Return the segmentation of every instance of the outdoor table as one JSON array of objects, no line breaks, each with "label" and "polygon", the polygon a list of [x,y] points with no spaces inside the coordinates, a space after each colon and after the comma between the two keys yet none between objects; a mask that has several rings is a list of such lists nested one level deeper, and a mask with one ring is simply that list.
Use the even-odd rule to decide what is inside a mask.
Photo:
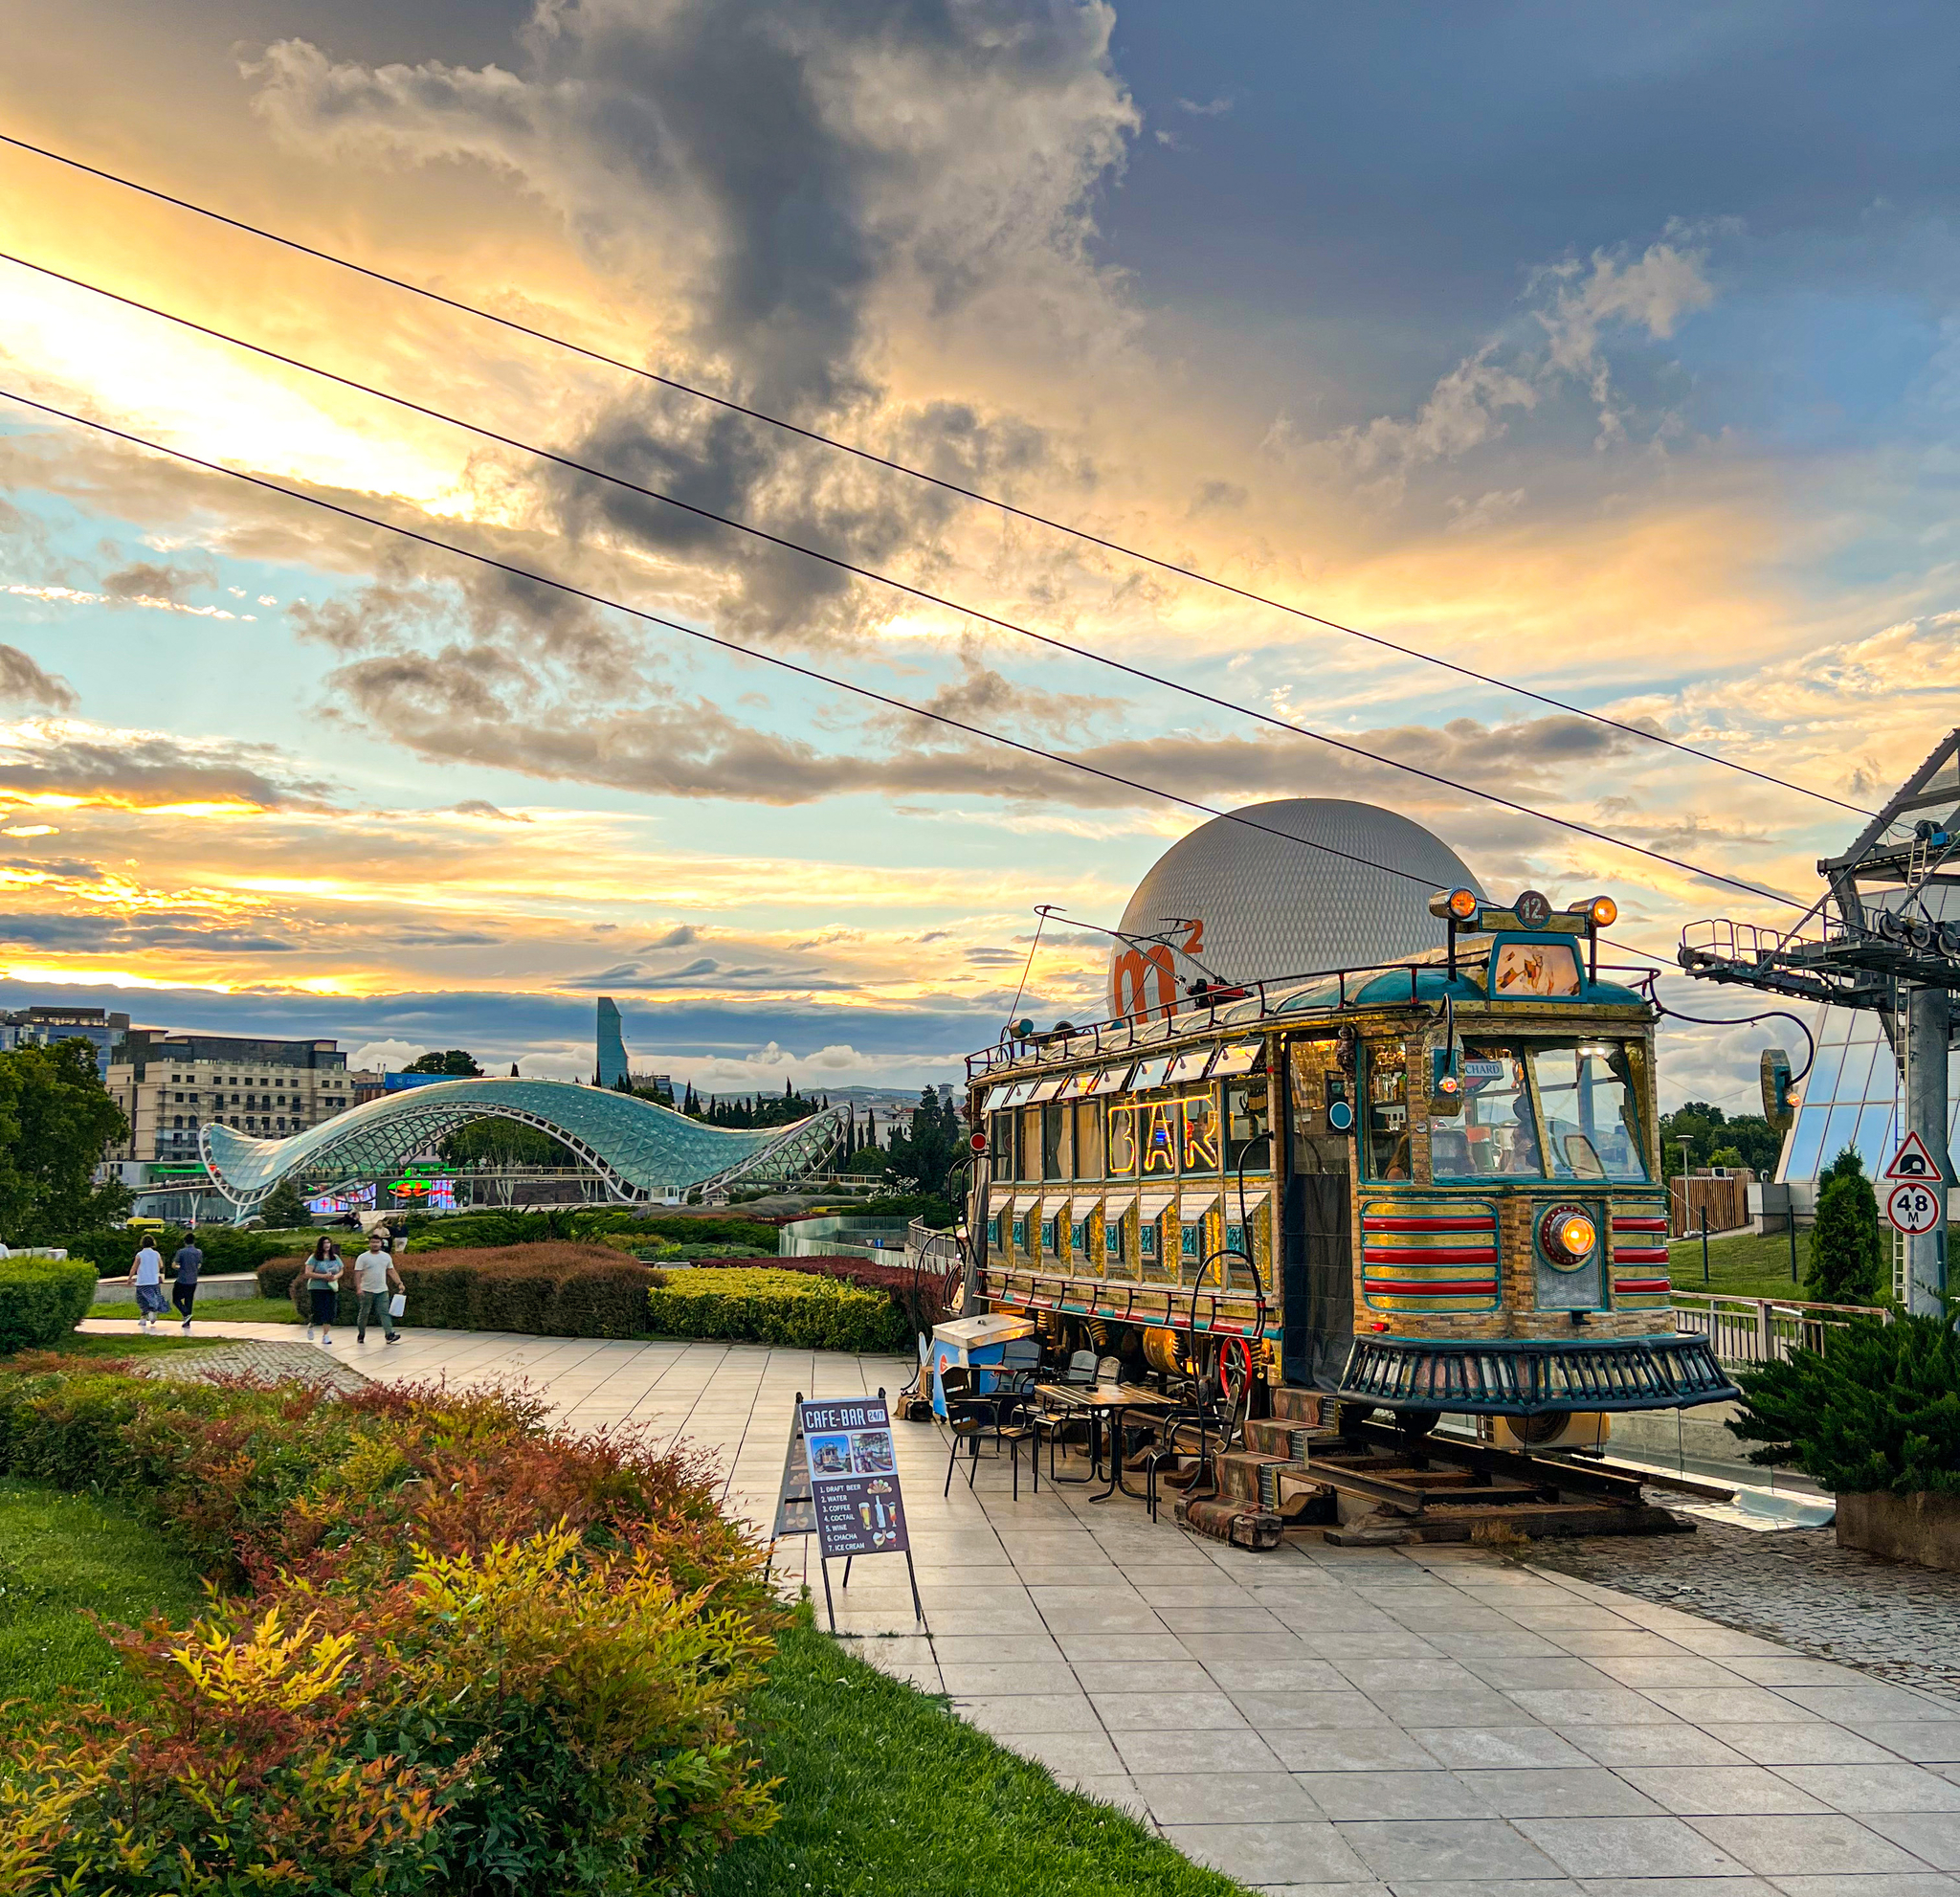
[{"label": "outdoor table", "polygon": [[1035,1392],[1050,1414],[1082,1416],[1091,1422],[1091,1474],[1082,1478],[1058,1476],[1051,1465],[1051,1481],[1081,1484],[1095,1481],[1101,1469],[1097,1446],[1106,1426],[1109,1441],[1109,1474],[1106,1486],[1089,1501],[1103,1502],[1119,1489],[1136,1499],[1144,1499],[1124,1481],[1122,1435],[1124,1417],[1129,1413],[1168,1412],[1185,1407],[1180,1400],[1141,1385],[1100,1383],[1093,1385],[1036,1384]]}]

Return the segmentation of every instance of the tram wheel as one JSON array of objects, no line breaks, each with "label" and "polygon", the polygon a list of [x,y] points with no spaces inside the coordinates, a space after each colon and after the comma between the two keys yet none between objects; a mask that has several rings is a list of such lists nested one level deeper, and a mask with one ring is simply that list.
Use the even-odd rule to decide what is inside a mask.
[{"label": "tram wheel", "polygon": [[1440,1421],[1440,1412],[1430,1410],[1400,1410],[1392,1413],[1394,1429],[1406,1439],[1418,1440],[1434,1433]]},{"label": "tram wheel", "polygon": [[1552,1443],[1565,1432],[1570,1420],[1569,1415],[1554,1412],[1524,1417],[1510,1417],[1505,1419],[1511,1432],[1519,1441],[1529,1447]]},{"label": "tram wheel", "polygon": [[1230,1406],[1235,1409],[1255,1377],[1251,1346],[1242,1338],[1224,1337],[1218,1340],[1213,1357],[1210,1379],[1222,1394]]}]

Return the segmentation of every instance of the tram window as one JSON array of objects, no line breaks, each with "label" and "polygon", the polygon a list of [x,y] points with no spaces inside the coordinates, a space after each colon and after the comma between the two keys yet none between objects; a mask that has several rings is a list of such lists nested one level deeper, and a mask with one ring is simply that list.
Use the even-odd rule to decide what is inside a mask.
[{"label": "tram window", "polygon": [[1016,1117],[1009,1111],[991,1115],[990,1139],[993,1158],[994,1177],[1001,1179],[1016,1179],[1020,1177],[1016,1136],[1018,1129]]},{"label": "tram window", "polygon": [[1370,1044],[1366,1079],[1369,1175],[1388,1182],[1411,1178],[1406,1044],[1398,1041]]},{"label": "tram window", "polygon": [[1070,1177],[1071,1146],[1070,1108],[1051,1105],[1041,1108],[1041,1175],[1044,1180],[1061,1180]]},{"label": "tram window", "polygon": [[1108,1174],[1112,1177],[1134,1176],[1138,1169],[1137,1128],[1138,1108],[1131,1105],[1112,1104],[1108,1111]]},{"label": "tram window", "polygon": [[1227,1171],[1260,1172],[1270,1170],[1269,1128],[1267,1082],[1264,1076],[1226,1082],[1225,1094],[1226,1145],[1225,1159]]},{"label": "tram window", "polygon": [[1036,1106],[1019,1109],[1020,1127],[1016,1149],[1017,1175],[1021,1180],[1034,1180],[1040,1176],[1040,1167],[1042,1108]]},{"label": "tram window", "polygon": [[1432,1171],[1435,1177],[1517,1175],[1543,1177],[1539,1140],[1520,1049],[1508,1043],[1465,1041],[1463,1064],[1463,1111],[1458,1124],[1432,1128]]},{"label": "tram window", "polygon": [[1209,1091],[1184,1099],[1180,1104],[1182,1110],[1182,1170],[1186,1172],[1216,1172],[1219,1169],[1219,1138],[1218,1118],[1212,1095]]},{"label": "tram window", "polygon": [[1140,1136],[1142,1172],[1147,1175],[1175,1174],[1177,1159],[1176,1121],[1178,1117],[1177,1102],[1153,1102],[1142,1110]]},{"label": "tram window", "polygon": [[1100,1102],[1084,1100],[1075,1104],[1075,1155],[1074,1177],[1080,1179],[1097,1179],[1103,1176],[1104,1148],[1102,1110]]},{"label": "tram window", "polygon": [[1553,1178],[1645,1181],[1649,1175],[1642,1159],[1637,1101],[1627,1046],[1616,1039],[1534,1044],[1531,1058],[1548,1135],[1547,1151]]}]

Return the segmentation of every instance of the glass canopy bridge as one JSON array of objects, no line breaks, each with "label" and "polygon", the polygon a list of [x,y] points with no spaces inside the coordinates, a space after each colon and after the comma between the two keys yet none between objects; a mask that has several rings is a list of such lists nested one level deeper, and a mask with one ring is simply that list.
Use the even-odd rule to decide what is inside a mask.
[{"label": "glass canopy bridge", "polygon": [[834,1107],[786,1127],[752,1130],[714,1127],[631,1094],[566,1082],[512,1077],[456,1080],[382,1096],[285,1140],[262,1141],[222,1125],[208,1125],[200,1133],[200,1151],[212,1182],[240,1217],[250,1216],[283,1179],[313,1193],[397,1171],[459,1128],[484,1118],[504,1119],[541,1130],[563,1144],[618,1203],[649,1203],[725,1187],[746,1176],[793,1177],[821,1166],[842,1138],[844,1109]]}]

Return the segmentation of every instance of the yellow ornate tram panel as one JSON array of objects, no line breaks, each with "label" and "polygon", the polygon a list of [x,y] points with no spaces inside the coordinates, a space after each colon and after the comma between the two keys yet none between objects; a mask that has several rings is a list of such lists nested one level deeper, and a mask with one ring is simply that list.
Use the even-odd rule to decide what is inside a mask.
[{"label": "yellow ornate tram panel", "polygon": [[1360,1301],[1368,1309],[1425,1318],[1493,1314],[1502,1308],[1498,1211],[1492,1202],[1463,1198],[1401,1196],[1364,1198],[1361,1206]]}]

